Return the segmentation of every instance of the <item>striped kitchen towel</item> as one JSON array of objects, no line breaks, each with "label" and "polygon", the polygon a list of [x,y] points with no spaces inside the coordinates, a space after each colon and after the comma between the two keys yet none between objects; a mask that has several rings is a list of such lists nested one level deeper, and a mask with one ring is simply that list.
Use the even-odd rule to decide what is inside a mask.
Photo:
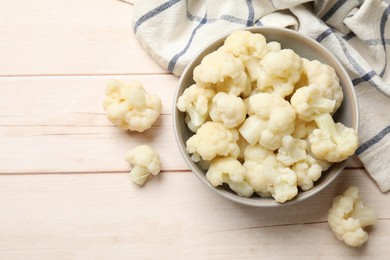
[{"label": "striped kitchen towel", "polygon": [[144,48],[161,66],[174,74],[179,76],[189,61],[205,44],[235,29],[263,25],[285,27],[295,30],[318,41],[332,52],[346,68],[354,84],[358,98],[360,109],[360,146],[356,152],[371,176],[377,183],[383,193],[390,190],[390,73],[387,64],[389,54],[388,50],[390,41],[389,1],[371,0],[318,0],[314,1],[296,0],[229,0],[225,1],[213,0],[149,0],[145,1],[135,0],[133,12],[133,28],[137,38]]}]

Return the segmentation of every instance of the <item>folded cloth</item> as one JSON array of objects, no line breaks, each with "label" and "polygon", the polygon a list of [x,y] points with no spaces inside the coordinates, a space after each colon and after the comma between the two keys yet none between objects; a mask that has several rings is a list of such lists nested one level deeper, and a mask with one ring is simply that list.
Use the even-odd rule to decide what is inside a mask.
[{"label": "folded cloth", "polygon": [[174,74],[179,76],[192,57],[209,42],[236,29],[255,26],[276,26],[290,28],[314,39],[323,45],[335,55],[347,70],[355,87],[360,109],[359,147],[356,152],[369,174],[377,183],[382,193],[390,190],[390,118],[390,74],[387,63],[389,57],[390,27],[388,19],[390,12],[390,6],[386,1],[374,0],[338,0],[318,0],[314,1],[300,0],[256,0],[227,1],[211,0],[150,0],[146,1],[135,1],[133,12],[133,28],[139,41],[145,49],[161,66]]}]

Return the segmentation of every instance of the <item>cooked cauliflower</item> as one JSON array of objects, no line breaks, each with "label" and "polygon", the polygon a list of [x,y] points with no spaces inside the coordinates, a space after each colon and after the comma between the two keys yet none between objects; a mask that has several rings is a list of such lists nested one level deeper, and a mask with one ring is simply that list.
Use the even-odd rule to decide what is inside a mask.
[{"label": "cooked cauliflower", "polygon": [[[230,34],[219,49],[205,56],[193,72],[194,85],[188,88],[178,100],[177,106],[180,111],[185,112],[185,121],[194,135],[187,140],[187,152],[191,155],[191,159],[203,169],[209,171],[208,177],[215,187],[226,183],[241,196],[250,196],[253,192],[262,197],[272,197],[278,202],[282,203],[292,199],[298,194],[298,188],[304,191],[311,189],[324,171],[328,169],[332,163],[346,159],[355,152],[358,142],[356,130],[334,122],[332,116],[340,105],[343,99],[342,89],[335,71],[328,65],[302,58],[290,49],[282,49],[279,42],[267,42],[263,35],[241,30]],[[221,170],[223,161],[232,169]],[[244,182],[235,180],[236,176],[243,176]],[[236,166],[242,174],[234,175]]]},{"label": "cooked cauliflower", "polygon": [[160,164],[159,154],[155,151],[148,145],[140,145],[127,152],[125,160],[133,166],[132,170],[130,172],[130,177],[132,181],[139,185],[143,185],[150,174],[156,175],[160,172],[161,168],[161,162]]},{"label": "cooked cauliflower", "polygon": [[107,118],[121,129],[142,132],[150,128],[160,115],[162,110],[161,99],[156,95],[149,95],[144,89],[141,83],[136,81],[127,83],[123,83],[115,80],[116,81],[110,81],[106,89],[106,95],[103,106],[107,114]]},{"label": "cooked cauliflower", "polygon": [[309,136],[309,141],[311,145],[311,150],[314,155],[319,159],[325,160],[329,162],[338,162],[342,161],[346,159],[350,156],[354,154],[358,146],[358,137],[357,132],[353,128],[349,128],[345,126],[341,123],[335,123],[331,115],[327,113],[315,117],[315,121],[319,129],[315,129]]},{"label": "cooked cauliflower", "polygon": [[245,64],[251,77],[256,79],[257,83],[257,92],[273,93],[283,98],[290,95],[294,90],[294,85],[300,80],[302,71],[302,60],[295,52],[290,49],[283,49],[277,52],[270,52],[260,60],[254,59],[249,59]]},{"label": "cooked cauliflower", "polygon": [[269,186],[271,185],[265,177],[264,174],[264,164],[269,164],[274,165],[276,162],[274,153],[258,144],[252,145],[246,147],[244,154],[244,162],[243,166],[247,169],[247,172],[245,178],[249,185],[251,185],[257,194],[262,197],[272,197],[271,193],[269,190]]},{"label": "cooked cauliflower", "polygon": [[262,197],[273,197],[278,203],[283,203],[295,197],[298,193],[297,184],[297,176],[292,170],[279,163],[274,152],[267,149],[258,144],[255,145],[251,145],[246,148],[244,153],[245,157],[244,166],[247,170],[245,178],[249,185],[251,185],[257,194]]},{"label": "cooked cauliflower", "polygon": [[243,138],[241,134],[239,134],[239,138],[237,142],[238,146],[239,146],[240,152],[238,158],[241,162],[244,158],[244,153],[246,149],[249,145],[249,143],[244,139],[246,138]]},{"label": "cooked cauliflower", "polygon": [[271,192],[273,198],[279,203],[283,203],[294,198],[298,194],[297,181],[297,177],[295,173],[290,168],[281,166],[279,162],[274,158],[269,157],[265,160],[269,160],[269,162],[263,164],[263,173],[266,180],[269,184],[268,190]]},{"label": "cooked cauliflower", "polygon": [[268,125],[268,120],[261,117],[257,115],[250,115],[244,122],[240,127],[239,130],[240,133],[247,142],[252,145],[258,143],[261,137],[262,132],[266,130]]},{"label": "cooked cauliflower", "polygon": [[217,92],[224,92],[229,94],[240,95],[247,87],[247,85],[251,82],[247,81],[247,76],[245,72],[245,67],[242,61],[231,54],[222,50],[217,50],[205,56],[197,67],[196,66],[193,72],[193,78],[197,85],[206,88],[213,88]]},{"label": "cooked cauliflower", "polygon": [[296,112],[298,117],[302,120],[309,122],[314,120],[314,116],[320,115],[324,113],[333,113],[336,101],[323,97],[320,91],[320,88],[316,85],[310,85],[308,86],[299,88],[292,96],[290,101],[292,106]]},{"label": "cooked cauliflower", "polygon": [[193,84],[183,92],[183,93],[178,99],[177,103],[177,107],[181,112],[185,112],[188,114],[187,123],[191,131],[196,132],[199,127],[206,121],[209,114],[211,99],[215,96],[215,91],[211,89],[205,88],[200,87],[195,84]]},{"label": "cooked cauliflower", "polygon": [[252,119],[251,121],[246,120],[239,130],[243,137],[251,144],[258,142],[266,148],[272,150],[278,149],[282,144],[282,140],[283,136],[293,134],[296,116],[294,110],[291,106],[290,103],[277,95],[266,93],[259,93],[249,97],[248,106],[248,113],[250,116],[257,115],[256,120]]},{"label": "cooked cauliflower", "polygon": [[263,58],[268,52],[267,44],[265,38],[262,34],[256,33],[251,33],[250,31],[240,30],[232,33],[225,40],[224,44],[221,48],[227,52],[231,53],[236,57],[242,59],[240,60],[245,61],[251,58],[255,57],[259,59]]},{"label": "cooked cauliflower", "polygon": [[322,97],[332,100],[336,100],[335,106],[333,112],[337,110],[340,106],[343,99],[343,93],[342,89],[340,85],[339,79],[334,69],[328,65],[315,60],[310,61],[302,57],[303,63],[303,73],[307,80],[308,85],[315,85],[319,87]]},{"label": "cooked cauliflower", "polygon": [[217,158],[212,161],[210,166],[206,174],[207,178],[213,186],[218,186],[224,183],[228,184],[231,189],[236,192],[239,196],[250,197],[253,193],[253,189],[244,179],[246,172],[246,168],[236,159],[232,157],[225,157],[223,158]]},{"label": "cooked cauliflower", "polygon": [[213,97],[210,111],[210,115],[211,119],[215,122],[220,122],[227,128],[234,128],[238,126],[245,120],[247,113],[245,104],[242,99],[232,94],[227,94],[223,92],[219,92]]},{"label": "cooked cauliflower", "polygon": [[211,160],[218,156],[231,156],[237,158],[240,152],[239,145],[238,147],[237,141],[239,137],[237,130],[233,129],[227,129],[220,123],[210,121],[206,121],[198,130],[197,133],[189,138],[186,143],[187,147],[187,152],[191,154],[196,153],[204,160]]},{"label": "cooked cauliflower", "polygon": [[305,159],[307,155],[306,154],[306,148],[307,144],[306,141],[294,138],[290,135],[285,135],[282,139],[282,145],[278,150],[277,156],[276,157],[278,161],[282,162],[285,166],[290,166],[297,162]]},{"label": "cooked cauliflower", "polygon": [[344,241],[348,245],[354,247],[360,246],[368,240],[368,234],[364,229],[364,227],[376,224],[377,218],[375,211],[373,209],[363,206],[359,196],[359,191],[357,187],[351,186],[342,194],[334,198],[332,205],[328,213],[328,222],[332,230],[340,241]]},{"label": "cooked cauliflower", "polygon": [[295,173],[297,176],[297,183],[300,188],[304,191],[310,190],[314,186],[314,182],[318,180],[321,176],[324,170],[319,161],[318,161],[313,157],[309,155],[306,155],[304,159],[299,161],[294,164],[291,168]]},{"label": "cooked cauliflower", "polygon": [[304,139],[309,135],[311,134],[313,130],[317,128],[317,126],[315,122],[313,121],[307,122],[302,120],[297,117],[295,123],[295,127],[293,132],[291,135],[295,138],[300,139]]}]

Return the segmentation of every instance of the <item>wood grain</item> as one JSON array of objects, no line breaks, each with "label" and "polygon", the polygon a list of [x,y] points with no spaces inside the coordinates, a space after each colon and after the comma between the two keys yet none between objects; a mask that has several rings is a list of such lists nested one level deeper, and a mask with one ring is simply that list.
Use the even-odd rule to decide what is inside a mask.
[{"label": "wood grain", "polygon": [[134,36],[131,19],[132,15],[132,6],[116,0],[95,0],[71,1],[61,0],[53,2],[49,0],[31,1],[25,0],[19,1],[3,0],[0,10],[0,75],[93,75],[116,74],[148,74],[165,73],[139,45]]},{"label": "wood grain", "polygon": [[[172,126],[172,119],[173,97],[177,84],[177,77],[170,75],[144,75],[122,76],[59,77],[0,77],[0,140],[2,149],[0,149],[0,173],[80,172],[127,171],[129,166],[123,159],[126,151],[138,144],[147,143],[154,147],[161,155],[164,170],[183,170],[188,169],[181,157],[175,141]],[[107,120],[102,105],[106,83],[113,78],[125,81],[137,80],[141,81],[148,92],[160,95],[163,105],[162,115],[152,128],[142,134],[120,130]],[[355,158],[348,167],[361,168],[361,163]]]},{"label": "wood grain", "polygon": [[[135,39],[131,22],[133,6],[116,0],[52,1],[19,1],[3,0],[0,11],[0,259],[255,259],[356,259],[386,259],[390,253],[388,242],[390,211],[388,204],[389,194],[382,194],[356,157],[351,159],[347,168],[333,184],[311,199],[292,206],[265,209],[241,206],[218,196],[205,187],[189,170],[182,159],[174,140],[172,125],[173,97],[178,80],[156,64]],[[140,80],[148,91],[160,95],[164,107],[162,115],[153,128],[142,134],[120,131],[106,119],[102,105],[106,82],[113,78],[124,80]],[[369,242],[359,249],[349,248],[335,238],[326,221],[326,215],[332,199],[352,184],[360,188],[362,200],[377,211],[380,222],[370,232]],[[123,159],[127,150],[140,143],[148,143],[160,153],[163,166],[161,174],[150,179],[144,187],[139,187],[129,180],[128,172],[130,167]]]},{"label": "wood grain", "polygon": [[150,130],[142,133],[124,131],[120,130],[107,120],[102,105],[106,83],[111,77],[6,77],[0,78],[0,89],[2,93],[0,97],[0,140],[1,144],[0,155],[0,173],[80,172],[126,171],[130,167],[123,159],[126,152],[137,144],[147,143],[154,147],[161,155],[161,159],[165,170],[181,170],[189,168],[184,164],[175,142],[172,127],[172,114],[173,94],[176,88],[177,78],[171,75],[154,75],[142,76],[114,77],[124,81],[137,80],[142,82],[146,90],[161,97],[163,105],[162,115]]},{"label": "wood grain", "polygon": [[[32,256],[46,260],[52,256],[62,259],[93,259],[144,258],[166,257],[170,259],[226,259],[269,258],[290,255],[292,259],[303,257],[327,258],[341,256],[369,256],[375,259],[390,253],[386,238],[390,228],[388,217],[390,213],[389,207],[383,207],[389,198],[380,193],[363,170],[351,170],[345,172],[325,191],[311,199],[293,206],[265,209],[241,206],[228,201],[209,190],[190,173],[163,173],[149,180],[147,184],[141,188],[130,182],[127,174],[70,174],[14,176],[0,176],[0,207],[7,210],[0,211],[0,251],[3,257],[16,257],[20,259]],[[333,197],[342,192],[348,185],[357,185],[361,190],[361,196],[367,205],[374,207],[378,211],[379,223],[375,228],[369,230],[370,236],[368,244],[360,249],[349,248],[335,238],[326,221],[327,211]]]}]

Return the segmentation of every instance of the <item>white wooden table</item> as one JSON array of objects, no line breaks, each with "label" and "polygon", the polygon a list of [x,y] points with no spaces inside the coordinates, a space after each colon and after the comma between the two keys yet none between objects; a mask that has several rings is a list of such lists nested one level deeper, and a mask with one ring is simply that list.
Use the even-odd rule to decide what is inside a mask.
[{"label": "white wooden table", "polygon": [[[237,205],[211,192],[190,172],[181,157],[174,139],[171,119],[173,95],[178,79],[158,66],[139,45],[134,36],[131,24],[132,6],[116,0],[88,0],[76,1],[58,0],[22,1],[2,0],[0,11],[0,259],[245,259],[249,258],[264,259],[291,258],[342,259],[360,256],[369,259],[390,259],[390,209],[389,194],[382,194],[356,158],[349,163],[348,167],[331,186],[313,198],[293,206],[263,209]],[[142,134],[131,134],[117,129],[106,119],[102,105],[106,81],[112,78],[141,80],[148,91],[160,94],[164,107],[162,115],[152,129]],[[379,223],[369,230],[369,242],[360,248],[349,248],[335,238],[326,221],[327,213],[332,199],[350,185],[358,186],[364,202],[377,210]],[[141,188],[130,181],[128,174],[130,167],[123,159],[126,151],[141,143],[150,144],[160,153],[164,171]]]}]

